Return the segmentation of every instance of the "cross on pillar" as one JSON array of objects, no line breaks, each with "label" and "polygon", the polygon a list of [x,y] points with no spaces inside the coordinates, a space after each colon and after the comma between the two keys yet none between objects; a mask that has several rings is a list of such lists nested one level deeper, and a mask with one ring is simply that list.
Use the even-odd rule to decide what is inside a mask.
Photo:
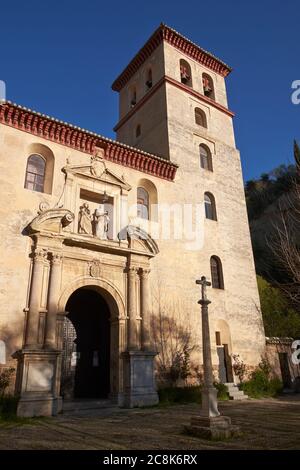
[{"label": "cross on pillar", "polygon": [[[205,276],[203,276],[199,279],[201,280],[196,280],[196,284],[201,285],[201,292],[202,298],[201,296],[201,301],[205,301],[209,303],[211,302],[207,299],[207,292],[206,288],[207,286],[211,286],[211,282],[209,282]],[[200,301],[199,302],[200,304]]]},{"label": "cross on pillar", "polygon": [[202,415],[209,418],[219,416],[217,401],[217,391],[213,384],[213,373],[211,353],[210,333],[208,311],[208,305],[212,302],[207,297],[207,287],[212,285],[205,276],[201,276],[200,280],[196,280],[196,284],[201,285],[201,298],[198,303],[201,305],[202,329],[202,338],[203,360],[204,384],[202,394]]},{"label": "cross on pillar", "polygon": [[203,367],[204,373],[204,384],[202,390],[202,407],[199,416],[190,418],[192,424],[185,426],[185,430],[190,434],[204,438],[212,439],[229,438],[240,432],[238,427],[231,425],[231,419],[225,416],[221,416],[218,410],[217,395],[217,391],[213,383],[213,375],[210,338],[208,310],[208,306],[211,302],[207,297],[207,289],[211,284],[204,275],[195,283],[201,286],[201,298],[198,302],[201,306],[202,328]]}]

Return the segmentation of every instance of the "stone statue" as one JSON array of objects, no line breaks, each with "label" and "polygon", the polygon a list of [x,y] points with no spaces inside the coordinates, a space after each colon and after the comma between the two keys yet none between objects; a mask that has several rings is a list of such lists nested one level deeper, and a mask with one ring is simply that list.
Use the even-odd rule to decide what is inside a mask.
[{"label": "stone statue", "polygon": [[79,221],[78,232],[82,234],[92,234],[92,226],[91,222],[92,218],[91,216],[89,207],[87,203],[85,203],[80,207],[79,216]]},{"label": "stone statue", "polygon": [[95,210],[94,217],[95,229],[95,233],[96,237],[103,240],[107,240],[108,229],[108,225],[110,220],[108,215],[108,211],[104,210],[104,209],[103,205],[99,205],[99,208]]}]

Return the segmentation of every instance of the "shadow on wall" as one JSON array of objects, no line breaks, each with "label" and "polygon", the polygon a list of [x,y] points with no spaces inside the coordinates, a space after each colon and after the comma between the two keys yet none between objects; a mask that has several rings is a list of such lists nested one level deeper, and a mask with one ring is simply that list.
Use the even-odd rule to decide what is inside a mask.
[{"label": "shadow on wall", "polygon": [[159,353],[156,358],[156,379],[159,387],[170,386],[177,386],[186,385],[192,382],[202,382],[202,371],[198,364],[193,363],[192,356],[194,352],[199,351],[199,343],[186,318],[186,314],[189,310],[187,305],[179,299],[169,298],[166,292],[162,292],[161,286],[157,286],[153,291],[153,300],[151,330],[154,348]]},{"label": "shadow on wall", "polygon": [[159,353],[156,359],[156,378],[159,387],[166,386],[179,386],[186,385],[192,381],[202,382],[202,374],[199,367],[192,362],[191,355],[194,351],[198,349],[192,337],[192,333],[189,328],[186,328],[178,324],[175,319],[160,314],[157,316],[153,316],[151,325],[153,341],[155,350]]},{"label": "shadow on wall", "polygon": [[6,389],[6,393],[14,393],[17,364],[17,361],[11,356],[22,347],[22,336],[24,328],[24,321],[19,320],[21,321],[15,322],[11,325],[6,325],[3,327],[1,327],[0,334],[0,372],[5,369],[13,367],[15,370],[10,383],[9,387]]}]

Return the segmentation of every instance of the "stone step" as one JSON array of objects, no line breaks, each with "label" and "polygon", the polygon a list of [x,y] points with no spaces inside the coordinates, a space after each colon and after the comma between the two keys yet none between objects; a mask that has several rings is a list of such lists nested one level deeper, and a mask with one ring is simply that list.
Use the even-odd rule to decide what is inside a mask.
[{"label": "stone step", "polygon": [[244,395],[244,392],[239,390],[231,390],[233,391],[229,391],[229,394],[233,396],[239,396]]},{"label": "stone step", "polygon": [[103,408],[109,408],[113,406],[113,404],[111,400],[107,399],[94,399],[88,400],[82,399],[84,400],[64,400],[63,405],[63,411],[72,412],[74,412],[84,410],[89,410]]},{"label": "stone step", "polygon": [[248,399],[248,397],[241,389],[240,391],[238,387],[236,384],[232,383],[226,383],[223,385],[226,385],[228,391],[229,399],[232,400],[244,400]]},{"label": "stone step", "polygon": [[244,393],[242,392],[228,392],[229,396],[235,397],[239,397],[244,395]]},{"label": "stone step", "polygon": [[249,398],[248,395],[244,394],[243,395],[233,396],[229,396],[229,399],[232,400],[245,400]]}]

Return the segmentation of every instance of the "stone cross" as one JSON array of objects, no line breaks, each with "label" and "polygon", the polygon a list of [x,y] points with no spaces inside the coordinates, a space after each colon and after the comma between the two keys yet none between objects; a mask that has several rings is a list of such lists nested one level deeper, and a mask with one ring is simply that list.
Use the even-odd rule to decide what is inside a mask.
[{"label": "stone cross", "polygon": [[201,285],[201,298],[198,302],[201,306],[202,332],[203,365],[204,379],[204,383],[202,389],[202,406],[199,415],[191,417],[191,424],[184,427],[188,433],[199,437],[211,439],[222,439],[227,438],[239,433],[238,426],[232,426],[230,418],[225,416],[221,416],[218,408],[217,395],[217,391],[214,385],[213,369],[212,364],[211,349],[209,325],[208,306],[211,302],[207,297],[206,288],[212,284],[203,275],[200,280],[196,280],[196,284]]},{"label": "stone cross", "polygon": [[200,280],[196,280],[196,284],[201,285],[201,293],[202,297],[201,299],[202,301],[206,301],[210,302],[207,298],[207,293],[206,288],[207,286],[211,286],[211,282],[209,282],[205,276],[202,276]]}]

